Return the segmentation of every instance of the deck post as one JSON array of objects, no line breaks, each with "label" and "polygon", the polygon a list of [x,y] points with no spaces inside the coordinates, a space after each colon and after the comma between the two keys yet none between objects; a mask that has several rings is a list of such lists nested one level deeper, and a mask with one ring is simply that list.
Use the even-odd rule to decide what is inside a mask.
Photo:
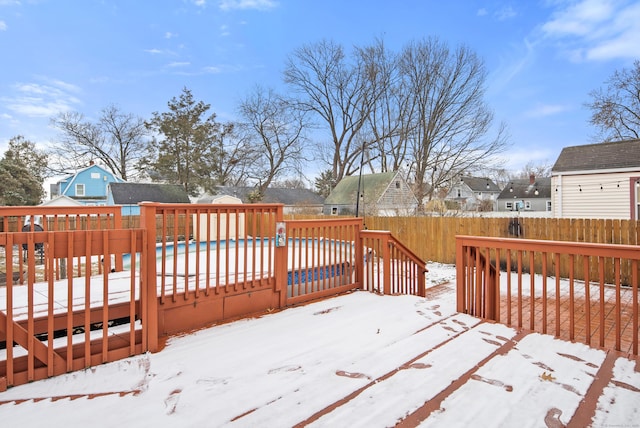
[{"label": "deck post", "polygon": [[456,311],[459,313],[466,313],[465,290],[465,278],[466,280],[465,272],[465,268],[464,247],[462,237],[456,235],[456,307]]},{"label": "deck post", "polygon": [[355,247],[355,259],[356,261],[355,266],[356,276],[355,280],[358,285],[358,289],[363,290],[365,289],[364,278],[364,245],[363,238],[361,233],[363,226],[363,220],[356,226],[355,231],[354,241]]},{"label": "deck post", "polygon": [[141,227],[146,230],[146,246],[141,254],[141,265],[144,271],[141,274],[141,288],[140,292],[142,327],[143,331],[142,343],[143,349],[155,353],[158,349],[159,335],[158,322],[159,315],[158,311],[157,290],[156,239],[156,204],[152,203],[144,202],[140,204],[140,211],[141,215],[140,219]]},{"label": "deck post", "polygon": [[[284,205],[278,204],[275,217],[274,234],[273,240],[275,248],[274,251],[274,261],[275,291],[279,294],[278,299],[280,309],[285,306],[288,293],[288,260],[289,244],[288,242],[291,231],[286,222],[284,222]],[[280,245],[277,241],[279,232],[276,227],[277,224],[284,224],[284,235],[285,233],[284,245]]]}]

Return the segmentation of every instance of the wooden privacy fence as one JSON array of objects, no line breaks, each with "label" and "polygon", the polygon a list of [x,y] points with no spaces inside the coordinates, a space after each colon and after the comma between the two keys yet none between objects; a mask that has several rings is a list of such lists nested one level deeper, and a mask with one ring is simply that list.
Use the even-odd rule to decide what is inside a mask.
[{"label": "wooden privacy fence", "polygon": [[[555,336],[567,340],[578,340],[585,343],[638,355],[639,315],[638,287],[640,252],[636,246],[518,239],[457,236],[456,276],[457,280],[457,311]],[[627,265],[629,278],[623,279],[622,265]],[[569,270],[566,278],[561,275],[561,268]]]},{"label": "wooden privacy fence", "polygon": [[[365,229],[390,231],[397,240],[401,242],[421,259],[431,261],[450,264],[456,263],[456,235],[546,240],[607,244],[640,245],[640,222],[632,220],[592,219],[572,219],[521,217],[500,218],[484,217],[364,217]],[[570,274],[565,264],[560,267],[560,275],[566,277]],[[624,262],[621,267],[621,276],[628,277],[627,266]],[[315,218],[310,216],[295,215],[290,218]],[[316,218],[329,218],[335,216],[317,216]]]},{"label": "wooden privacy fence", "polygon": [[[362,232],[362,219],[283,221],[283,206],[274,204],[228,205],[164,204],[146,203],[141,205],[140,227],[123,229],[118,207],[26,207],[0,208],[4,231],[0,233],[1,260],[4,264],[4,283],[0,284],[0,391],[9,387],[149,351],[160,350],[160,337],[186,332],[224,320],[238,318],[356,289],[362,289],[391,294],[408,293],[424,296],[424,263],[389,233]],[[38,229],[31,222],[27,228],[27,216],[39,218]]]}]

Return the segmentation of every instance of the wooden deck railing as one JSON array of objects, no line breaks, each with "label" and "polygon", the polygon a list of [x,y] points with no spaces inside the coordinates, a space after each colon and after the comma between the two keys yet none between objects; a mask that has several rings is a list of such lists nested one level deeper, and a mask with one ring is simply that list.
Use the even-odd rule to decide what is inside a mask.
[{"label": "wooden deck railing", "polygon": [[[638,293],[640,250],[637,246],[462,236],[456,236],[457,254],[456,258],[457,280],[457,311],[546,334],[553,334],[558,338],[581,341],[586,344],[638,355],[639,317],[639,302]],[[568,277],[561,277],[560,271],[569,271]],[[627,274],[621,275],[623,265]]]},{"label": "wooden deck railing", "polygon": [[427,271],[425,262],[400,242],[388,231],[378,231],[364,230],[360,232],[363,250],[364,270],[362,277],[362,289],[388,295],[403,294],[410,294],[424,297],[426,293],[426,280],[425,275]]},{"label": "wooden deck railing", "polygon": [[[121,229],[120,207],[28,207],[0,208],[0,263],[4,268],[4,282],[0,284],[0,393],[8,387],[115,360],[143,352],[160,350],[160,338],[204,327],[220,321],[243,317],[360,288],[386,294],[425,294],[425,264],[388,232],[362,231],[362,219],[343,219],[283,221],[283,206],[274,204],[219,205],[143,203],[141,207],[140,228]],[[39,229],[32,224],[26,229],[27,216],[39,216]]]},{"label": "wooden deck railing", "polygon": [[354,244],[359,241],[359,236],[362,225],[362,219],[337,219],[325,221],[311,220],[291,220],[286,222],[286,244],[288,248],[287,285],[286,305],[298,303],[335,294],[358,287],[361,270],[356,260],[362,260],[362,247]]},{"label": "wooden deck railing", "polygon": [[[34,276],[33,280],[41,281],[46,280],[51,276],[57,280],[71,276],[82,276],[86,266],[78,260],[74,263],[75,270],[68,266],[66,258],[57,259],[51,264],[44,264],[44,232],[51,231],[92,230],[101,230],[122,229],[122,221],[121,208],[116,206],[102,207],[58,207],[35,206],[31,207],[0,207],[0,225],[2,233],[16,233],[15,239],[19,241],[23,252],[22,257],[15,259],[15,267],[12,280],[23,285],[28,279],[24,276],[26,272]],[[121,255],[115,255],[112,268],[118,271],[122,270],[122,260]],[[102,273],[103,263],[94,263],[90,266],[92,271],[98,274]],[[0,285],[6,282],[6,275],[0,274]],[[31,238],[35,239],[36,243],[31,247]],[[37,264],[43,269],[36,269]]]},{"label": "wooden deck railing", "polygon": [[[0,244],[3,248],[7,283],[0,287],[0,391],[8,385],[16,385],[127,357],[146,351],[146,341],[139,322],[146,322],[138,304],[139,296],[145,293],[148,283],[141,272],[133,269],[127,272],[112,272],[111,257],[125,253],[137,254],[142,251],[145,239],[144,231],[137,229],[113,229],[109,230],[76,230],[0,233]],[[48,272],[55,272],[55,264],[61,260],[65,261],[70,272],[82,272],[82,276],[68,276],[62,280],[48,274],[46,281],[35,282],[35,274],[28,272],[26,284],[14,283],[12,260],[23,258],[23,244],[27,245],[28,270],[34,269],[35,246],[43,245],[43,262]],[[100,275],[85,267],[104,263]],[[115,324],[113,320],[122,320],[121,324]]]}]

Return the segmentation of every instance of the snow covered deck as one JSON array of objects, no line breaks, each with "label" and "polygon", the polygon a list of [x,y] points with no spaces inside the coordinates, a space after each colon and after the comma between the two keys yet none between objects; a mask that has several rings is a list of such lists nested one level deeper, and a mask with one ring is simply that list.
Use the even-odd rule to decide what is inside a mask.
[{"label": "snow covered deck", "polygon": [[365,427],[408,426],[466,427],[471,426],[634,426],[640,418],[640,360],[535,333],[530,334],[455,312],[455,270],[451,267],[430,265],[428,297],[384,296],[359,291],[251,319],[224,324],[169,340],[161,353],[143,355],[10,389],[0,395],[0,413],[15,426],[30,426],[47,421],[48,426],[117,425],[169,426],[361,426]]}]

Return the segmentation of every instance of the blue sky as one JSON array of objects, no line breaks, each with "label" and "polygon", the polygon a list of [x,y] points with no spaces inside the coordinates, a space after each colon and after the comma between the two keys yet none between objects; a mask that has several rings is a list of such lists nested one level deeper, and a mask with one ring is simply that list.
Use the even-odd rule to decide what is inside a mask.
[{"label": "blue sky", "polygon": [[58,133],[50,127],[49,119],[62,111],[77,111],[94,120],[103,108],[114,103],[124,111],[149,118],[153,111],[166,111],[169,99],[180,95],[183,87],[191,89],[195,98],[210,104],[219,121],[235,120],[238,101],[256,85],[282,90],[282,73],[287,55],[302,44],[328,39],[348,47],[373,43],[380,36],[392,50],[398,51],[407,43],[434,35],[454,47],[464,43],[484,60],[489,76],[487,82],[487,100],[497,119],[508,124],[512,143],[503,163],[507,169],[518,170],[527,162],[553,165],[562,147],[591,143],[596,130],[588,123],[590,114],[584,103],[590,101],[589,92],[600,87],[617,70],[631,67],[635,59],[640,59],[640,2],[627,0],[397,0],[393,1],[297,0],[0,0],[0,149],[3,153],[10,138],[19,134],[43,146],[54,142]]}]

